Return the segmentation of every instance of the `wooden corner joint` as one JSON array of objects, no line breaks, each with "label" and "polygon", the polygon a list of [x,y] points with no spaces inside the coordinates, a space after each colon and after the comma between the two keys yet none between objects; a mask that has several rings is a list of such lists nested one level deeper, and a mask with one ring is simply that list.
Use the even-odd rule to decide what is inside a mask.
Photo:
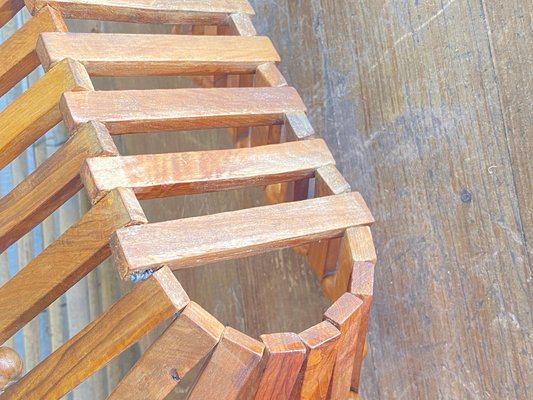
[{"label": "wooden corner joint", "polygon": [[49,1],[45,0],[24,0],[24,2],[30,14],[34,15],[49,4]]}]

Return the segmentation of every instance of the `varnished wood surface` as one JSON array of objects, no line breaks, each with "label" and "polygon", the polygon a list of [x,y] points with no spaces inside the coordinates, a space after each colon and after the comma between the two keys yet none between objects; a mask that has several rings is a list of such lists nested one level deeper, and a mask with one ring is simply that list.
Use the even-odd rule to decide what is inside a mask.
[{"label": "varnished wood surface", "polygon": [[74,135],[35,171],[9,193],[0,200],[0,253],[4,251],[13,243],[40,223],[54,211],[81,189],[82,183],[79,175],[81,166],[87,157],[95,156],[116,155],[118,151],[104,126],[93,123],[89,123],[80,126],[73,134]]},{"label": "varnished wood surface", "polygon": [[109,240],[112,233],[120,227],[147,222],[141,208],[131,191],[123,189],[116,189],[95,206],[76,223],[0,288],[0,315],[0,343],[4,342],[43,310],[110,255]]},{"label": "varnished wood surface", "polygon": [[251,399],[256,390],[259,383],[264,346],[261,342],[251,338],[228,326],[224,331],[222,338],[189,395],[187,400],[202,400],[210,398],[230,400]]},{"label": "varnished wood surface", "polygon": [[176,385],[199,363],[212,352],[222,336],[224,326],[194,302],[190,302],[177,318],[142,356],[108,398],[108,400],[135,399],[142,400],[148,398],[152,400],[165,398]]},{"label": "varnished wood surface", "polygon": [[300,245],[316,240],[341,236],[348,227],[371,224],[374,220],[359,193],[350,193],[342,195],[325,197],[311,200],[267,206],[178,220],[150,224],[118,230],[112,242],[114,256],[122,275],[126,276],[135,271],[142,271],[157,268],[161,265],[170,265],[174,270],[214,262],[248,256],[278,249]]},{"label": "varnished wood surface", "polygon": [[10,37],[0,45],[0,59],[2,62],[0,65],[0,96],[2,96],[23,78],[40,65],[40,62],[36,50],[37,41],[40,33],[50,31],[66,31],[66,27],[60,14],[49,7],[44,7],[38,14],[19,29]]},{"label": "varnished wood surface", "polygon": [[335,359],[330,385],[328,392],[328,398],[332,400],[348,398],[351,389],[352,375],[357,348],[363,309],[363,301],[350,293],[344,293],[324,314],[324,318],[331,323],[340,331],[341,335],[338,345],[336,360]]},{"label": "varnished wood surface", "polygon": [[292,88],[232,88],[145,90],[78,92],[65,93],[61,101],[61,108],[65,123],[71,130],[78,124],[94,120],[105,124],[112,134],[120,134],[155,131],[183,130],[260,125],[282,124],[284,113],[292,111],[304,111],[305,107],[296,91]]},{"label": "varnished wood surface", "polygon": [[0,125],[2,129],[0,137],[0,169],[4,167],[35,141],[54,126],[60,122],[61,118],[59,107],[59,101],[63,92],[73,90],[87,90],[92,89],[92,84],[83,66],[75,61],[66,59],[50,70],[41,78],[0,113]]},{"label": "varnished wood surface", "polygon": [[41,35],[37,48],[43,67],[47,69],[64,58],[72,58],[82,63],[91,76],[135,76],[158,75],[204,75],[225,73],[244,74],[254,74],[258,66],[270,62],[279,63],[279,56],[267,37],[258,37],[182,35],[168,35],[76,33],[56,34]]},{"label": "varnished wood surface", "polygon": [[322,140],[315,140],[249,148],[200,152],[188,152],[165,154],[114,157],[110,160],[105,157],[91,158],[87,160],[82,172],[85,187],[92,199],[98,199],[114,188],[125,187],[133,189],[139,199],[143,199],[235,189],[253,186],[259,186],[277,182],[289,181],[313,177],[316,169],[335,162]]},{"label": "varnished wood surface", "polygon": [[24,0],[0,0],[0,27],[4,26],[12,17],[16,15],[18,11],[24,7]]},{"label": "varnished wood surface", "polygon": [[228,14],[235,13],[253,14],[254,12],[247,0],[219,0],[215,1],[189,0],[182,0],[178,1],[168,0],[108,0],[104,3],[100,0],[25,0],[32,13],[44,5],[48,4],[61,11],[66,18],[103,20],[159,24],[157,23],[180,24],[194,23],[203,24],[225,24]]},{"label": "varnished wood surface", "polygon": [[307,347],[307,356],[300,372],[300,376],[291,394],[291,400],[326,400],[334,366],[337,356],[339,341],[341,334],[339,330],[328,321],[325,321],[312,327],[299,334],[301,339]]},{"label": "varnished wood surface", "polygon": [[293,333],[280,333],[276,334],[271,334],[261,335],[261,339],[265,345],[264,357],[265,359],[265,364],[260,383],[254,398],[256,400],[288,400],[295,384],[300,370],[306,357],[306,348],[299,336]]},{"label": "varnished wood surface", "polygon": [[400,2],[393,0],[363,2],[324,0],[268,2],[252,0],[257,15],[254,19],[258,33],[270,35],[283,60],[281,68],[291,86],[296,87],[306,103],[314,128],[326,139],[346,180],[365,197],[378,222],[372,229],[379,258],[374,285],[375,296],[370,327],[369,353],[363,368],[362,399],[393,399],[440,398],[476,400],[481,398],[524,399],[533,397],[533,343],[531,339],[533,298],[531,279],[532,208],[531,161],[532,148],[531,77],[533,38],[529,24],[533,11],[531,2],[487,0],[440,1],[436,0]]},{"label": "varnished wood surface", "polygon": [[136,286],[131,292],[116,303],[109,309],[32,370],[0,396],[1,400],[30,399],[55,399],[60,398],[101,367],[137,341],[145,334],[165,320],[170,318],[183,309],[189,303],[189,298],[170,270],[164,268],[154,273],[147,281]]}]

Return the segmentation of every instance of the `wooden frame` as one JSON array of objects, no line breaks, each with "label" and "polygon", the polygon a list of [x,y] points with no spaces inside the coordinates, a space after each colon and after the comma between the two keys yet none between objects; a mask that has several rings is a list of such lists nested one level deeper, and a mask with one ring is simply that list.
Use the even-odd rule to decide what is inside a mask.
[{"label": "wooden frame", "polygon": [[[309,122],[303,101],[278,70],[279,56],[268,38],[258,37],[249,16],[254,13],[246,0],[185,1],[111,0],[27,0],[26,4],[35,17],[0,47],[0,54],[17,53],[0,71],[0,91],[6,91],[41,62],[47,73],[0,114],[3,133],[0,137],[0,169],[62,119],[71,134],[70,140],[0,202],[0,252],[5,250],[85,185],[94,207],[0,289],[0,344],[7,339],[112,253],[122,276],[142,283],[6,391],[0,398],[61,397],[161,322],[176,317],[170,326],[153,344],[114,391],[110,398],[131,397],[139,381],[154,400],[164,398],[192,368],[205,360],[206,364],[188,398],[260,399],[353,398],[358,389],[373,291],[373,275],[376,258],[369,225],[375,222],[362,197],[351,189],[336,167],[332,156]],[[188,297],[170,270],[247,256],[283,247],[295,247],[307,257],[332,305],[325,313],[322,322],[300,333],[262,334],[260,342],[222,324]],[[221,214],[148,224],[138,200],[239,188],[263,185],[269,205]],[[120,156],[110,135],[227,127],[237,149],[157,155]],[[64,17],[148,23],[191,24],[189,35],[65,34]],[[190,89],[94,92],[89,76],[189,75],[204,88]],[[0,26],[22,7],[21,1],[0,1]],[[312,180],[314,184],[314,198],[308,199]]]}]

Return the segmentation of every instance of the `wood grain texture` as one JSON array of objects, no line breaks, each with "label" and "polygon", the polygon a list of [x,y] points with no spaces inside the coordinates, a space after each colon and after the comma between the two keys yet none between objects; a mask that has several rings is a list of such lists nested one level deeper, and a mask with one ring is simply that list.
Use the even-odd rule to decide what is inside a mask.
[{"label": "wood grain texture", "polygon": [[227,23],[228,14],[235,13],[255,14],[247,0],[222,0],[218,1],[186,0],[106,0],[104,4],[101,0],[26,0],[26,4],[32,13],[48,4],[62,12],[65,18],[84,19],[161,24],[223,24]]},{"label": "wood grain texture", "polygon": [[182,310],[189,302],[188,296],[169,269],[163,268],[141,283],[104,313],[48,357],[2,395],[1,399],[49,399],[62,397],[88,377],[141,338],[144,334]]},{"label": "wood grain texture", "polygon": [[0,0],[0,27],[2,27],[24,7],[24,0]]},{"label": "wood grain texture", "polygon": [[75,61],[67,59],[58,64],[48,72],[0,113],[0,125],[2,129],[0,137],[0,169],[2,169],[47,131],[60,122],[61,116],[59,109],[59,100],[64,91],[89,90],[93,88],[90,79],[83,66]]},{"label": "wood grain texture", "polygon": [[0,46],[0,58],[2,62],[0,65],[0,96],[2,96],[32,71],[40,65],[40,61],[36,51],[36,45],[40,32],[58,31],[63,32],[67,30],[66,26],[60,14],[49,7],[44,7],[36,16],[32,18],[5,41]]},{"label": "wood grain texture", "polygon": [[326,399],[327,397],[331,377],[337,355],[339,341],[341,334],[339,330],[328,321],[324,321],[299,334],[301,339],[307,347],[307,358],[300,372],[300,377],[293,389],[291,396],[293,400],[300,399],[305,400]]},{"label": "wood grain texture", "polygon": [[329,288],[325,291],[330,301],[335,301],[346,292],[349,291],[357,295],[368,295],[372,296],[374,280],[374,266],[377,258],[370,228],[366,227],[354,227],[346,230],[342,242],[336,272],[324,278],[327,282],[322,286]]},{"label": "wood grain texture", "polygon": [[82,185],[79,172],[82,164],[87,157],[117,155],[118,151],[104,126],[94,123],[88,123],[81,126],[74,132],[72,137],[49,158],[45,161],[29,176],[4,197],[0,199],[0,253],[4,251],[11,245],[32,229],[81,189]]},{"label": "wood grain texture", "polygon": [[261,339],[265,345],[264,357],[265,359],[265,364],[260,383],[254,398],[256,400],[289,400],[293,387],[296,382],[299,372],[306,357],[306,348],[299,336],[293,333],[279,333],[273,334],[261,335]]},{"label": "wood grain texture", "polygon": [[301,2],[279,0],[274,7],[262,1],[252,0],[258,14],[254,20],[259,34],[270,34],[281,56],[283,73],[308,104],[310,120],[328,143],[340,169],[354,189],[362,192],[379,222],[372,228],[381,264],[376,271],[375,292],[367,358],[362,380],[362,398],[377,399],[448,398],[452,399],[507,398],[514,399],[533,398],[533,344],[531,340],[533,299],[531,255],[531,187],[532,121],[530,73],[533,54],[533,35],[530,28],[531,2],[486,0],[480,1],[399,1],[347,2],[328,0]]},{"label": "wood grain texture", "polygon": [[57,34],[49,33],[41,35],[38,43],[37,50],[45,70],[65,58],[72,58],[82,63],[91,76],[207,75],[224,73],[245,74],[254,74],[258,66],[267,62],[279,63],[279,56],[268,37],[258,37],[182,35],[74,33]]},{"label": "wood grain texture", "polygon": [[[331,276],[335,271],[339,255],[339,249],[340,247],[339,238],[333,239],[325,239],[314,243],[310,243],[306,252],[309,264],[319,280],[325,280],[335,279]],[[336,166],[334,164],[318,168],[315,174],[315,197],[319,197],[335,195],[348,192],[351,190],[350,186],[341,175]],[[332,286],[328,283],[323,285],[323,290]],[[328,296],[330,291],[325,291]]]},{"label": "wood grain texture", "polygon": [[214,88],[210,89],[138,90],[98,92],[73,92],[65,93],[61,101],[61,108],[66,124],[70,130],[79,124],[92,120],[104,123],[112,134],[118,134],[157,131],[203,129],[224,127],[281,124],[285,113],[291,111],[306,110],[296,90],[288,88]]},{"label": "wood grain texture", "polygon": [[152,269],[164,264],[176,269],[191,267],[196,265],[248,256],[280,248],[292,247],[323,238],[340,236],[349,227],[373,223],[373,219],[359,193],[343,194],[298,202],[259,207],[231,212],[158,223],[118,230],[113,240],[114,256],[123,277],[133,272]]},{"label": "wood grain texture", "polygon": [[122,380],[107,400],[118,400],[126,398],[134,400],[151,399],[164,399],[171,391],[186,375],[192,369],[201,361],[210,354],[218,343],[224,330],[224,326],[194,302],[190,302],[178,317],[142,356],[139,360]]},{"label": "wood grain texture", "polygon": [[114,231],[120,227],[146,222],[143,212],[131,191],[120,189],[112,192],[95,206],[76,223],[0,288],[0,315],[0,344],[10,337],[110,255],[109,238]]},{"label": "wood grain texture", "polygon": [[261,342],[255,340],[228,326],[224,331],[222,338],[197,381],[188,396],[188,400],[202,400],[210,398],[230,400],[251,399],[257,388],[259,383],[264,346]]},{"label": "wood grain texture", "polygon": [[358,342],[357,337],[359,333],[362,314],[362,309],[363,301],[351,293],[344,293],[324,314],[324,318],[331,323],[340,331],[341,335],[338,346],[337,355],[334,365],[328,396],[329,399],[347,399],[349,395],[351,387],[352,375]]},{"label": "wood grain texture", "polygon": [[285,131],[285,136],[287,141],[310,139],[316,138],[318,137],[307,116],[304,112],[292,112],[286,114],[284,123]]},{"label": "wood grain texture", "polygon": [[83,167],[82,174],[85,187],[93,200],[97,200],[113,189],[119,187],[131,188],[137,195],[139,199],[143,199],[235,189],[312,177],[317,168],[335,162],[322,140],[316,140],[250,148],[196,152],[189,152],[166,154],[114,157],[110,160],[103,157],[88,159]]},{"label": "wood grain texture", "polygon": [[359,297],[363,302],[360,308],[360,318],[356,342],[353,352],[354,357],[353,360],[353,368],[351,382],[351,390],[357,393],[361,392],[361,374],[364,360],[366,357],[366,344],[368,328],[370,317],[370,311],[373,299],[372,296],[360,295]]}]

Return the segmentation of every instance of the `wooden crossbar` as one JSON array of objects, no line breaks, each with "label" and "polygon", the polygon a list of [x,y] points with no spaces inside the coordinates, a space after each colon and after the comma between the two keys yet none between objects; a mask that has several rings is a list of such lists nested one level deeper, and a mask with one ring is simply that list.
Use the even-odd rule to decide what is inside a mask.
[{"label": "wooden crossbar", "polygon": [[319,140],[297,142],[251,148],[167,154],[141,155],[109,158],[105,157],[91,158],[86,161],[82,171],[85,186],[91,198],[96,201],[114,188],[125,187],[133,189],[139,199],[143,199],[226,190],[252,186],[260,186],[275,182],[289,181],[313,177],[316,169],[329,164],[333,164],[334,160],[323,140]]},{"label": "wooden crossbar", "polygon": [[136,286],[133,290],[62,346],[10,388],[2,396],[2,400],[37,399],[57,399],[62,397],[84,380],[132,345],[153,328],[177,314],[188,304],[189,298],[170,270],[162,268],[146,281]]},{"label": "wooden crossbar", "polygon": [[40,61],[36,51],[36,44],[41,32],[55,31],[62,32],[67,30],[66,26],[60,14],[49,7],[45,7],[33,18],[28,21],[25,25],[18,30],[8,39],[0,45],[0,79],[0,96],[3,95],[22,79],[40,65]]},{"label": "wooden crossbar", "polygon": [[227,24],[228,16],[233,13],[255,14],[247,0],[219,0],[215,1],[187,0],[106,0],[104,4],[101,0],[26,0],[26,5],[32,14],[41,8],[48,4],[57,9],[67,18],[105,20],[112,21],[163,24],[195,24],[218,25]]},{"label": "wooden crossbar", "polygon": [[93,88],[89,77],[81,64],[70,59],[66,59],[54,67],[5,109],[0,114],[0,125],[1,129],[0,142],[0,169],[2,169],[45,133],[61,121],[61,115],[59,109],[59,100],[65,91],[89,90]]},{"label": "wooden crossbar", "polygon": [[109,240],[112,233],[120,227],[147,222],[143,212],[133,194],[129,190],[119,189],[112,192],[90,210],[76,223],[0,288],[0,334],[0,344],[5,341],[43,310],[110,255]]},{"label": "wooden crossbar", "polygon": [[65,124],[72,130],[79,124],[93,120],[105,124],[112,134],[123,134],[156,131],[183,130],[262,125],[282,124],[285,113],[292,111],[305,111],[305,106],[294,88],[217,88],[213,89],[136,90],[101,92],[66,92],[60,102]]},{"label": "wooden crossbar", "polygon": [[79,171],[86,157],[118,155],[118,151],[106,129],[101,125],[91,122],[80,126],[73,134],[71,138],[29,176],[9,193],[0,200],[0,253],[5,250],[41,222],[82,188],[82,184]]},{"label": "wooden crossbar", "polygon": [[268,62],[279,63],[279,56],[268,37],[212,36],[124,34],[64,33],[46,33],[41,35],[37,48],[44,68],[49,68],[66,57],[82,62],[91,76],[191,75],[205,75],[225,73],[244,74],[254,74],[258,66]]},{"label": "wooden crossbar", "polygon": [[[172,221],[150,224],[118,230],[113,242],[115,258],[123,276],[127,276],[136,271],[144,271],[158,268],[162,265],[168,265],[175,269],[251,255],[280,248],[296,246],[323,238],[330,238],[342,235],[347,228],[360,225],[368,225],[374,221],[361,196],[357,193],[343,194],[298,202],[274,205]],[[158,251],[153,251],[154,246]]]}]

